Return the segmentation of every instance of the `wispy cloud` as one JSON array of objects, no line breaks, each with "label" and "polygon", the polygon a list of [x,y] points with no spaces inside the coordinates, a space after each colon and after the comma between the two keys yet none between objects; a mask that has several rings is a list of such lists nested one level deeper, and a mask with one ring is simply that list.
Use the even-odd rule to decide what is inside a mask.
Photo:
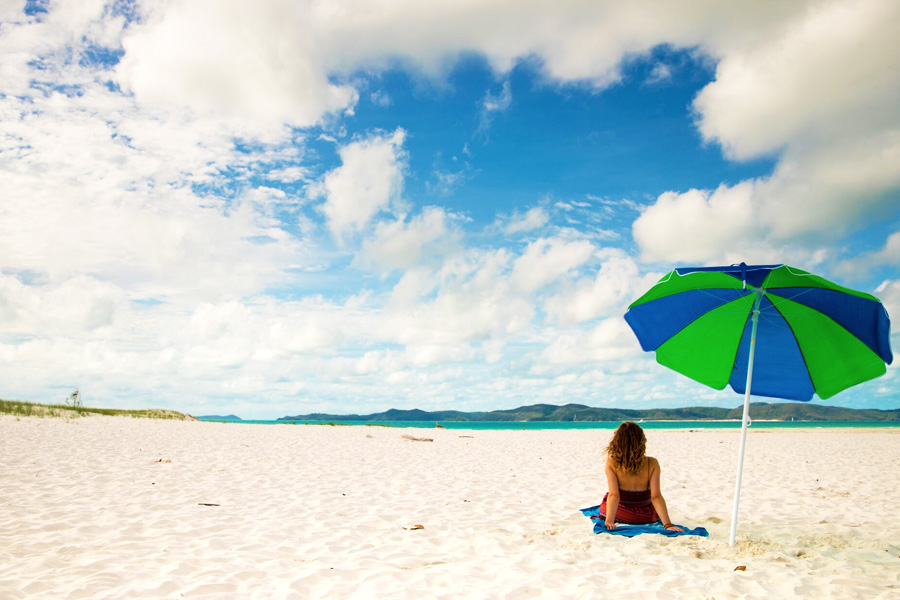
[{"label": "wispy cloud", "polygon": [[501,90],[495,95],[488,90],[485,94],[481,101],[481,106],[480,119],[477,131],[478,135],[486,136],[490,128],[491,123],[497,114],[507,111],[512,103],[512,94],[509,79],[503,82]]},{"label": "wispy cloud", "polygon": [[469,175],[466,169],[455,171],[436,169],[432,172],[432,179],[426,182],[426,190],[431,194],[439,196],[448,196],[455,192],[466,180]]},{"label": "wispy cloud", "polygon": [[523,214],[515,213],[502,224],[502,230],[505,235],[514,235],[537,230],[543,227],[549,223],[550,217],[546,210],[542,207],[538,206],[530,209]]},{"label": "wispy cloud", "polygon": [[673,71],[671,66],[664,62],[656,62],[654,65],[650,73],[645,80],[645,84],[649,85],[653,85],[667,82],[673,79]]}]

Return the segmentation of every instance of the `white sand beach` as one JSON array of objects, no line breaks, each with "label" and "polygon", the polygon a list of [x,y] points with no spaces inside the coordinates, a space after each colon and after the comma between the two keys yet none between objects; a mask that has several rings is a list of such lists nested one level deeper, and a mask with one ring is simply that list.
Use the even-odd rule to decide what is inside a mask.
[{"label": "white sand beach", "polygon": [[[663,490],[674,522],[708,528],[710,538],[645,535],[633,538],[593,534],[591,523],[577,509],[599,503],[605,490],[601,455],[611,431],[489,431],[205,423],[98,417],[66,419],[0,417],[0,599],[249,598],[655,598],[800,598],[900,598],[900,519],[897,514],[900,485],[900,430],[750,430],[737,543],[733,549],[727,543],[739,432],[732,430],[648,431],[648,452],[661,461]],[[402,436],[433,438],[432,442],[412,441]]]}]

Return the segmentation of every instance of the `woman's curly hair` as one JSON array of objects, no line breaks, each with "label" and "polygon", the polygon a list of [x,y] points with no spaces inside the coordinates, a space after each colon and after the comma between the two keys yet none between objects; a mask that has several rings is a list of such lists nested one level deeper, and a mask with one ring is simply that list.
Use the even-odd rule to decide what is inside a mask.
[{"label": "woman's curly hair", "polygon": [[606,453],[615,466],[630,474],[637,474],[643,464],[646,448],[646,438],[641,427],[634,422],[628,421],[622,423],[617,429],[606,449]]}]

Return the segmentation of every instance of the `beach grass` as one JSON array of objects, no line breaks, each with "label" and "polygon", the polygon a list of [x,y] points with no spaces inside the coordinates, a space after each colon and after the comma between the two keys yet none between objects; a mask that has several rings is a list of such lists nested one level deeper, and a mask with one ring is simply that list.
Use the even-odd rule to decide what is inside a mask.
[{"label": "beach grass", "polygon": [[163,409],[152,409],[132,410],[101,408],[56,404],[52,405],[0,399],[0,414],[6,414],[20,417],[61,418],[75,418],[93,415],[172,420],[194,420],[194,417],[175,411]]}]

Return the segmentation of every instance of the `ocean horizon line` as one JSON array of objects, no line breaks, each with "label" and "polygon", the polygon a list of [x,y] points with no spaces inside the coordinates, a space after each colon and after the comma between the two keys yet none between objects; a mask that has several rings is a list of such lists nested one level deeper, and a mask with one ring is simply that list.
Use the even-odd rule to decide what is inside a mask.
[{"label": "ocean horizon line", "polygon": [[[481,421],[404,421],[337,419],[322,420],[250,419],[218,419],[206,417],[195,417],[202,422],[247,425],[297,425],[351,427],[372,427],[463,430],[611,430],[616,428],[623,421]],[[751,420],[751,429],[802,429],[806,428],[827,429],[869,429],[900,428],[900,421],[894,421],[780,420],[760,420]],[[740,429],[742,420],[676,420],[635,420],[645,429],[691,430],[714,429]]]}]

